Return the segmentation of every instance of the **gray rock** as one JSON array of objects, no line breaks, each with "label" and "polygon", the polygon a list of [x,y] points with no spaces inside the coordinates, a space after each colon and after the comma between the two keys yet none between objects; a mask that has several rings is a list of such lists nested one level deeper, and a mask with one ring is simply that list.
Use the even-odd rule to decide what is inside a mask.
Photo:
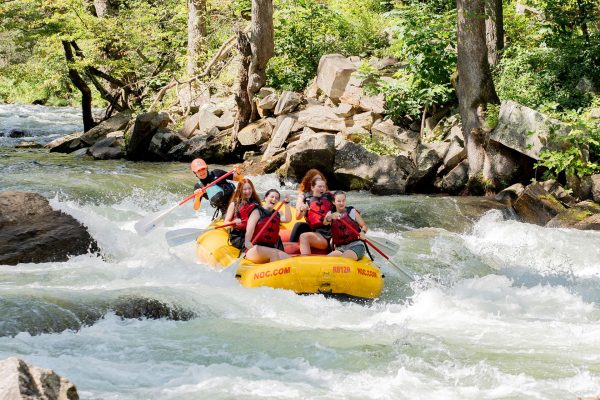
[{"label": "gray rock", "polygon": [[304,140],[300,140],[292,147],[288,147],[286,162],[283,167],[286,175],[299,180],[310,168],[316,168],[327,175],[332,175],[333,171],[332,167],[334,163],[335,149],[335,135],[332,134],[320,133],[311,136]]},{"label": "gray rock", "polygon": [[404,156],[382,156],[369,152],[361,146],[349,141],[340,141],[336,146],[336,151],[334,165],[334,174],[336,179],[344,189],[351,190],[369,189],[380,194],[400,194],[405,192],[407,179],[414,169],[412,162]]},{"label": "gray rock", "polygon": [[241,145],[247,146],[256,145],[258,146],[268,141],[272,135],[273,129],[271,124],[265,119],[261,119],[250,124],[245,127],[239,131],[237,139]]},{"label": "gray rock", "polygon": [[160,128],[157,132],[152,138],[149,147],[148,152],[154,155],[157,159],[162,160],[169,160],[168,152],[174,147],[178,145],[183,141],[181,137],[175,133],[166,128]]},{"label": "gray rock", "polygon": [[600,203],[600,174],[596,174],[591,176],[592,186],[591,190],[593,199],[595,202]]},{"label": "gray rock", "polygon": [[551,119],[536,111],[512,101],[503,101],[501,107],[498,124],[494,130],[490,133],[490,139],[500,143],[507,147],[515,150],[536,160],[540,160],[540,152],[546,149],[557,149],[557,146],[551,142],[551,135],[566,135],[571,129],[559,121]]},{"label": "gray rock", "polygon": [[558,200],[549,193],[538,183],[534,183],[527,186],[523,192],[514,203],[513,206],[518,216],[525,222],[543,226],[547,224],[550,220],[560,213],[565,211],[566,209]]},{"label": "gray rock", "polygon": [[60,376],[52,370],[36,367],[29,364],[22,360],[15,357],[11,357],[0,361],[0,398],[8,400],[31,400],[35,399],[70,400],[78,400],[79,398],[75,385],[67,379]]},{"label": "gray rock", "polygon": [[284,116],[281,120],[274,132],[266,150],[263,155],[262,161],[265,161],[283,149],[284,144],[288,137],[294,124],[295,120],[294,118],[288,116]]},{"label": "gray rock", "polygon": [[85,227],[72,217],[59,211],[53,210],[50,206],[47,199],[38,194],[23,192],[0,192],[0,264],[13,265],[20,263],[32,262],[36,263],[56,261],[66,261],[70,256],[84,254],[98,251],[98,246]]},{"label": "gray rock", "polygon": [[469,167],[468,160],[465,159],[460,162],[443,177],[435,186],[442,191],[448,193],[453,194],[457,194],[464,188],[468,181],[468,171]]},{"label": "gray rock", "polygon": [[83,132],[75,133],[63,136],[52,141],[45,146],[51,152],[70,153],[83,147],[88,147],[83,144],[81,140],[81,136],[83,135]]},{"label": "gray rock", "polygon": [[131,111],[123,111],[102,122],[82,135],[80,140],[85,144],[81,147],[87,147],[92,145],[112,132],[124,130],[129,124],[132,117]]},{"label": "gray rock", "polygon": [[169,115],[165,112],[153,112],[155,111],[142,114],[137,116],[132,130],[128,131],[126,134],[127,139],[126,154],[128,160],[152,160],[152,155],[148,153],[148,149],[151,142],[152,138],[160,128],[165,128],[168,124],[170,120]]},{"label": "gray rock", "polygon": [[301,105],[302,100],[301,96],[294,92],[288,91],[284,91],[279,98],[274,110],[274,114],[277,116],[288,113],[292,112],[300,103]]},{"label": "gray rock", "polygon": [[326,94],[330,99],[337,100],[342,95],[350,79],[351,74],[356,71],[356,67],[345,57],[339,54],[328,54],[321,57],[318,65],[316,82],[320,90]]}]

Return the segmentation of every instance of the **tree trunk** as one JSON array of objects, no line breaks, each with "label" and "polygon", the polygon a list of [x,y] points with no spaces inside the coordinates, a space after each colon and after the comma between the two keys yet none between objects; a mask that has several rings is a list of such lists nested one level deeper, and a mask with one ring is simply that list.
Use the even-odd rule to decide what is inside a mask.
[{"label": "tree trunk", "polygon": [[97,17],[103,17],[109,14],[113,11],[113,8],[110,2],[110,0],[93,0],[93,4],[95,11]]},{"label": "tree trunk", "polygon": [[482,190],[496,187],[492,168],[484,168],[486,161],[486,148],[488,140],[488,134],[484,126],[485,111],[488,103],[499,103],[493,82],[487,57],[484,0],[457,0],[458,35],[458,74],[457,93],[462,124],[462,128],[469,165],[469,190],[475,194],[481,194]]},{"label": "tree trunk", "polygon": [[237,138],[239,131],[249,123],[252,113],[252,102],[248,95],[248,71],[251,61],[252,56],[251,51],[251,47],[248,36],[240,29],[237,32],[237,48],[240,55],[240,67],[238,71],[238,83],[237,92],[234,97],[237,105],[237,114],[234,123],[230,145],[231,151],[235,151],[237,144]]},{"label": "tree trunk", "polygon": [[237,136],[240,130],[257,118],[257,110],[253,98],[266,83],[266,66],[274,51],[273,4],[272,0],[252,0],[252,13],[251,28],[248,36],[240,32],[238,34],[238,48],[242,57],[242,62],[238,76],[240,80],[240,85],[235,99],[238,106],[238,111],[232,136],[231,146],[232,152],[237,147]]},{"label": "tree trunk", "polygon": [[485,0],[486,24],[486,40],[488,51],[488,62],[492,67],[497,65],[500,59],[500,52],[504,47],[503,11],[502,0]]},{"label": "tree trunk", "polygon": [[73,50],[72,52],[71,44],[67,41],[62,41],[68,68],[68,72],[70,79],[74,85],[81,93],[81,102],[84,130],[86,132],[95,126],[92,113],[92,95],[89,87],[77,70],[71,67],[71,65],[74,61]]},{"label": "tree trunk", "polygon": [[195,76],[198,65],[198,57],[202,49],[207,34],[206,25],[207,15],[206,0],[188,0],[188,53],[187,72],[189,76]]},{"label": "tree trunk", "polygon": [[257,116],[256,104],[252,100],[257,92],[266,84],[266,66],[273,54],[274,48],[273,6],[273,0],[252,0],[252,18],[250,36],[250,42],[252,53],[251,63],[248,69],[248,96],[251,101],[252,108],[251,121],[255,120]]}]

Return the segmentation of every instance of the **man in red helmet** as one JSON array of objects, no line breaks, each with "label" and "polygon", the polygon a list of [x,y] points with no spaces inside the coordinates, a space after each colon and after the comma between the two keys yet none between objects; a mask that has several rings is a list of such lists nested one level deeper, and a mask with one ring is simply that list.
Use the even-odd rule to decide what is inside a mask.
[{"label": "man in red helmet", "polygon": [[[223,217],[227,210],[229,201],[235,189],[234,184],[227,179],[223,180],[205,190],[202,197],[209,199],[210,205],[216,209],[213,219],[215,219],[219,212]],[[208,166],[204,160],[197,158],[192,161],[190,165],[191,170],[197,176],[198,180],[194,187],[194,192],[197,194],[201,193],[203,188],[227,173],[226,171],[219,169],[208,170]],[[235,172],[231,178],[231,180],[238,180],[239,176]],[[199,201],[196,201],[195,208],[199,207]]]}]

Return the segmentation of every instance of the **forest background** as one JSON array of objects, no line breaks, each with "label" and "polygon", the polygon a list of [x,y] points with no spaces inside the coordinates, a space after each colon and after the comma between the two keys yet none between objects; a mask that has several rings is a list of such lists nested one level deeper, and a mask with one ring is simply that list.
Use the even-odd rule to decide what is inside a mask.
[{"label": "forest background", "polygon": [[[235,33],[249,29],[253,3],[249,0],[160,0],[9,0],[0,3],[0,102],[54,105],[78,105],[86,95],[94,107],[145,110],[156,100],[159,92],[172,82],[190,80],[207,85],[214,94],[232,92],[237,76]],[[392,57],[402,63],[392,81],[384,79],[367,61],[359,72],[369,78],[368,91],[384,94],[387,113],[399,125],[419,119],[430,110],[444,106],[458,107],[456,78],[458,69],[457,9],[464,1],[426,0],[348,2],[341,0],[275,0],[273,17],[274,33],[273,54],[266,67],[266,85],[279,90],[301,91],[315,75],[320,57],[325,54],[357,55],[366,60],[370,57]],[[518,3],[514,1],[479,0],[471,3],[484,3],[499,27],[500,43],[487,53],[493,86],[498,98],[485,101],[484,117],[489,128],[497,121],[499,100],[512,100],[557,118],[573,127],[560,151],[547,151],[537,165],[545,168],[550,177],[568,173],[582,176],[600,172],[600,128],[590,116],[600,105],[600,6],[595,0],[530,0]],[[178,94],[172,90],[159,98],[166,109]],[[489,19],[490,13],[480,17]]]}]

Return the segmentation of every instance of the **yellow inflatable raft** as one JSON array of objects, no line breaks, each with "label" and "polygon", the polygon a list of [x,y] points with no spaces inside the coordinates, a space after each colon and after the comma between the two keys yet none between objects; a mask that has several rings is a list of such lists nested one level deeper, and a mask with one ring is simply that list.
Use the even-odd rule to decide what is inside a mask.
[{"label": "yellow inflatable raft", "polygon": [[[315,255],[305,256],[297,255],[298,247],[297,243],[286,242],[294,225],[298,221],[294,220],[281,226],[281,235],[286,251],[294,257],[264,264],[254,264],[244,259],[236,272],[236,277],[244,287],[258,287],[265,286],[276,288],[292,290],[299,294],[322,294],[342,297],[364,299],[373,299],[378,298],[383,288],[384,277],[379,268],[367,255],[360,260],[356,261],[342,257],[331,257],[324,255]],[[228,234],[226,229],[217,229],[205,233],[197,238],[197,256],[200,262],[208,264],[217,269],[224,269],[235,261],[241,253],[238,249],[228,244]],[[213,226],[219,226],[223,221],[213,223]],[[295,215],[293,208],[291,213]]]}]

